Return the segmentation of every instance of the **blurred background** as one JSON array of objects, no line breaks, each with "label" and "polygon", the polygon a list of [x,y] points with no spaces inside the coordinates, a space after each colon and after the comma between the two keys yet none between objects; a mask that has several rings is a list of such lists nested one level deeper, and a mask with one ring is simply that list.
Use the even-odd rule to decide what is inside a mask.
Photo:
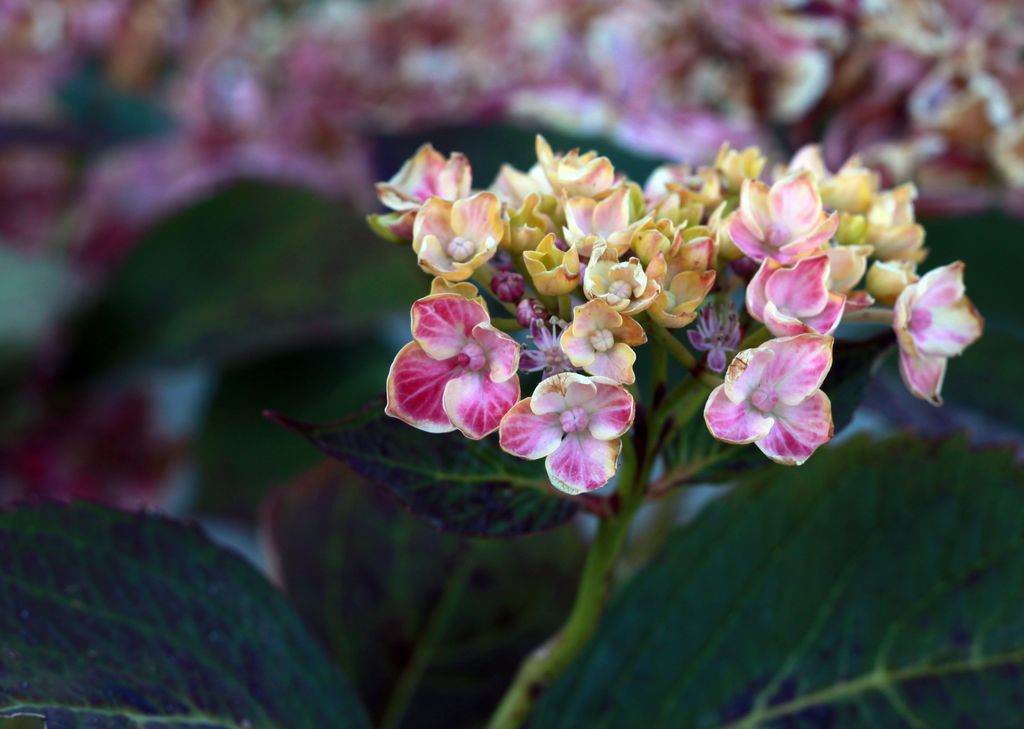
[{"label": "blurred background", "polygon": [[195,517],[273,576],[355,682],[376,719],[398,727],[408,706],[392,707],[411,657],[442,616],[449,627],[411,701],[445,727],[486,714],[523,651],[556,628],[573,590],[582,547],[570,529],[517,542],[467,542],[434,531],[322,458],[308,443],[260,417],[269,408],[312,422],[339,419],[381,391],[392,355],[407,338],[407,306],[430,285],[408,251],[376,239],[363,217],[377,209],[372,183],[390,177],[423,141],[470,156],[476,188],[488,187],[502,161],[529,168],[537,130],[557,149],[595,148],[639,181],[662,161],[710,162],[721,143],[760,145],[774,163],[810,142],[820,142],[833,169],[857,152],[891,183],[914,180],[932,264],[966,260],[968,291],[987,320],[985,337],[950,367],[940,411],[906,395],[890,358],[875,380],[853,426],[875,432],[910,429],[930,436],[964,432],[976,443],[1019,443],[1024,427],[1024,321],[1019,303],[1024,209],[1024,10],[1017,1],[920,0],[688,1],[513,0],[372,2],[221,0],[0,0],[0,501],[76,498]]}]

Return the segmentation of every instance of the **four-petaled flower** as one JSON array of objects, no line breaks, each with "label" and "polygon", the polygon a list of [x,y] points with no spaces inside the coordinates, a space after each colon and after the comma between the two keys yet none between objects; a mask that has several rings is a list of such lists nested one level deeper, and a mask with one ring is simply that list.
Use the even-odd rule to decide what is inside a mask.
[{"label": "four-petaled flower", "polygon": [[492,327],[486,309],[474,301],[455,294],[430,295],[415,302],[411,311],[413,341],[401,349],[393,363],[387,379],[387,413],[427,432],[446,432],[457,429],[471,439],[480,439],[497,429],[502,417],[519,400],[520,388],[516,373],[519,365],[519,345],[508,335]]},{"label": "four-petaled flower", "polygon": [[583,290],[588,299],[597,299],[602,300],[615,310],[628,315],[632,315],[649,308],[661,291],[660,284],[648,275],[638,258],[632,257],[626,261],[619,261],[614,251],[599,243],[593,251],[593,256],[587,266],[583,279]]},{"label": "four-petaled flower", "polygon": [[573,373],[563,373],[541,381],[533,395],[517,403],[502,419],[499,433],[500,445],[506,452],[521,458],[533,460],[544,458],[549,479],[556,488],[571,494],[593,491],[605,485],[616,472],[622,437],[632,425],[636,406],[631,395],[614,381],[599,377],[588,377]]},{"label": "four-petaled flower", "polygon": [[831,334],[838,325],[843,314],[846,297],[829,291],[830,265],[828,256],[821,255],[811,258],[806,258],[787,268],[769,258],[764,261],[746,290],[746,306],[752,317],[764,324],[774,336],[787,336],[805,333]]},{"label": "four-petaled flower", "polygon": [[575,370],[574,366],[560,345],[560,338],[565,326],[554,321],[549,323],[543,318],[533,318],[529,325],[530,337],[534,344],[535,349],[527,349],[522,352],[520,358],[520,370],[524,372],[535,372],[543,370],[544,377],[549,377],[555,374]]},{"label": "four-petaled flower", "polygon": [[786,266],[821,251],[837,230],[839,219],[837,214],[826,215],[812,172],[803,171],[787,176],[770,187],[758,180],[744,179],[741,189],[739,208],[730,219],[728,233],[733,243],[744,253],[758,263],[770,257]]},{"label": "four-petaled flower", "polygon": [[755,443],[762,452],[776,462],[787,465],[800,465],[819,447],[831,439],[833,432],[830,400],[820,387],[832,364],[832,338],[808,334],[771,340],[757,348],[745,350],[736,355],[728,369],[724,383],[713,390],[705,406],[704,417],[711,434],[717,439],[734,444]]},{"label": "four-petaled flower", "polygon": [[447,159],[428,143],[421,146],[413,157],[406,161],[396,174],[386,182],[378,183],[376,187],[380,201],[394,212],[386,215],[371,216],[371,224],[377,229],[407,241],[413,236],[413,226],[417,212],[431,196],[451,201],[469,196],[472,180],[472,174],[468,159],[461,153],[454,153]]},{"label": "four-petaled flower", "polygon": [[601,376],[626,384],[632,384],[636,379],[632,368],[637,356],[632,347],[645,343],[647,338],[642,326],[629,317],[625,317],[600,300],[594,300],[575,308],[573,320],[561,336],[561,347],[574,366],[582,368],[590,374]]},{"label": "four-petaled flower", "polygon": [[963,273],[965,264],[958,261],[928,272],[917,282],[907,286],[897,298],[894,309],[893,327],[897,335],[899,347],[899,368],[904,382],[913,395],[937,405],[942,404],[941,391],[948,358],[959,355],[983,333],[984,320],[964,293]]},{"label": "four-petaled flower", "polygon": [[483,192],[470,197],[451,202],[435,197],[428,200],[417,214],[413,231],[413,250],[417,253],[419,265],[426,271],[452,282],[469,279],[477,268],[493,257],[505,232],[505,223],[502,216],[501,204],[495,194]]},{"label": "four-petaled flower", "polygon": [[615,173],[612,164],[607,157],[599,156],[593,151],[581,154],[578,149],[564,154],[555,155],[550,146],[542,136],[537,135],[535,149],[539,167],[545,179],[555,193],[573,196],[593,197],[606,191],[615,183]]},{"label": "four-petaled flower", "polygon": [[720,312],[716,306],[709,305],[702,310],[694,328],[687,330],[687,336],[692,346],[697,350],[707,352],[707,367],[716,372],[724,372],[728,359],[728,354],[736,351],[741,341],[741,332],[738,315],[731,305]]}]

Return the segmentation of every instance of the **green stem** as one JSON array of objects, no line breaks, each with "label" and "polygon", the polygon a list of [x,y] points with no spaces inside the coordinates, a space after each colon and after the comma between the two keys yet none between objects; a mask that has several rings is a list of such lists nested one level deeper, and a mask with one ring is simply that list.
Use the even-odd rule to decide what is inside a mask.
[{"label": "green stem", "polygon": [[486,729],[518,729],[527,719],[537,698],[585,647],[596,630],[612,587],[615,567],[631,522],[643,498],[642,480],[647,477],[648,469],[644,463],[638,469],[632,439],[624,439],[623,466],[620,478],[620,508],[617,513],[601,521],[595,538],[590,547],[572,610],[562,629],[532,653],[524,662],[488,724]]},{"label": "green stem", "polygon": [[749,333],[739,345],[738,350],[742,351],[746,349],[755,348],[772,338],[771,332],[765,326],[759,326]]},{"label": "green stem", "polygon": [[518,322],[516,319],[504,317],[491,317],[491,325],[500,330],[506,332],[516,332],[525,329]]},{"label": "green stem", "polygon": [[570,322],[572,319],[572,305],[570,296],[567,294],[558,297],[558,314],[561,319],[566,322]]},{"label": "green stem", "polygon": [[667,357],[667,350],[662,340],[657,337],[652,337],[650,341],[651,365],[651,376],[649,404],[651,408],[656,408],[665,394],[665,386],[668,366]]},{"label": "green stem", "polygon": [[712,387],[721,384],[721,379],[703,370],[692,353],[688,350],[684,344],[664,327],[653,321],[649,321],[648,329],[652,342],[658,340],[676,360],[680,362],[693,376]]},{"label": "green stem", "polygon": [[380,724],[380,729],[398,729],[405,717],[406,712],[437,646],[447,627],[464,593],[468,578],[474,565],[472,554],[468,550],[456,564],[445,583],[442,594],[431,613],[424,629],[406,666],[400,676],[390,697]]}]

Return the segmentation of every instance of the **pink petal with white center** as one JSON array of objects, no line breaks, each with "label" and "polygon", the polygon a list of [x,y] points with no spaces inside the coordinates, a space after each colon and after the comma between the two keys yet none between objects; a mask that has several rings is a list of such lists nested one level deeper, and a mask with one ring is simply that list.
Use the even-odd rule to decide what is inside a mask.
[{"label": "pink petal with white center", "polygon": [[809,330],[822,335],[832,334],[838,326],[844,313],[846,305],[846,296],[830,292],[826,306],[819,314],[803,318],[803,322]]},{"label": "pink petal with white center", "polygon": [[793,336],[812,331],[810,327],[801,320],[779,310],[772,302],[768,302],[762,314],[761,320],[774,337],[784,337]]},{"label": "pink petal with white center", "polygon": [[611,381],[598,377],[593,379],[596,387],[596,394],[584,407],[589,416],[588,428],[593,437],[603,440],[609,440],[622,436],[632,425],[635,415],[635,401],[626,389]]},{"label": "pink petal with white center", "polygon": [[482,348],[487,358],[490,378],[496,382],[501,382],[509,379],[515,375],[519,367],[520,347],[518,343],[507,334],[498,330],[487,323],[480,323],[473,328],[471,336]]},{"label": "pink petal with white center", "polygon": [[868,308],[875,303],[875,299],[866,291],[854,291],[849,293],[846,297],[844,312],[856,311]]},{"label": "pink petal with white center", "polygon": [[818,222],[823,210],[821,198],[813,174],[805,170],[787,177],[773,184],[768,194],[768,205],[773,222],[781,224],[794,233],[806,233]]},{"label": "pink petal with white center", "polygon": [[455,294],[438,294],[421,298],[413,304],[411,312],[411,329],[414,340],[434,359],[445,359],[457,356],[470,340],[472,332],[477,325],[489,323],[489,316],[486,310],[478,303]]},{"label": "pink petal with white center", "polygon": [[737,403],[747,400],[762,382],[769,365],[775,354],[763,345],[761,347],[741,351],[734,357],[725,375],[724,390],[730,400]]},{"label": "pink petal with white center", "polygon": [[834,429],[829,398],[825,393],[819,390],[797,405],[784,405],[780,403],[774,410],[775,422],[774,426],[766,436],[755,442],[758,448],[775,462],[785,465],[800,465],[806,461],[817,448],[831,440]]},{"label": "pink petal with white center", "polygon": [[554,451],[561,444],[564,433],[557,413],[538,415],[531,410],[531,398],[526,398],[515,405],[507,412],[500,423],[499,440],[501,448],[512,455],[525,459],[534,460],[545,457]]},{"label": "pink petal with white center", "polygon": [[919,305],[932,309],[952,305],[965,295],[965,286],[963,280],[964,265],[962,261],[958,261],[932,270],[926,274],[913,286],[916,293],[915,307]]},{"label": "pink petal with white center", "polygon": [[454,427],[443,406],[443,397],[446,385],[460,373],[455,359],[439,360],[433,359],[415,342],[411,342],[400,350],[391,366],[387,381],[387,398],[386,413],[424,431],[437,433],[453,431]]},{"label": "pink petal with white center", "polygon": [[779,310],[799,319],[821,312],[825,308],[829,295],[827,284],[830,271],[830,264],[827,256],[822,255],[803,259],[790,268],[781,268],[765,280],[764,293],[768,301],[774,303]]},{"label": "pink petal with white center", "polygon": [[774,425],[774,419],[758,411],[746,400],[737,403],[732,401],[726,393],[724,385],[720,385],[712,391],[705,405],[704,418],[709,431],[716,439],[730,443],[741,444],[753,442],[767,435]]},{"label": "pink petal with white center", "polygon": [[937,406],[942,404],[941,390],[947,366],[947,358],[939,356],[915,355],[906,351],[901,347],[899,355],[899,370],[904,383],[910,392],[917,397]]},{"label": "pink petal with white center", "polygon": [[[538,384],[531,399],[531,407],[534,413],[540,415],[552,413],[558,413],[587,401],[596,394],[596,387],[588,377],[577,373],[563,372],[547,378]],[[570,390],[572,394],[570,403]]]},{"label": "pink petal with white center", "polygon": [[482,371],[463,374],[449,381],[444,389],[443,406],[453,425],[467,437],[474,440],[478,440],[497,430],[503,417],[519,401],[520,391],[518,376],[502,382],[494,382]]},{"label": "pink petal with white center", "polygon": [[756,262],[760,262],[771,256],[773,250],[765,245],[760,231],[754,228],[745,215],[735,214],[728,220],[728,235],[739,250]]},{"label": "pink petal with white center", "polygon": [[577,494],[595,490],[607,484],[617,470],[617,461],[621,446],[621,440],[606,441],[598,440],[585,433],[569,434],[561,444],[546,460],[546,469],[552,484],[560,490],[570,494]]},{"label": "pink petal with white center", "polygon": [[751,316],[758,321],[764,321],[764,311],[767,303],[766,286],[767,282],[782,266],[771,258],[765,258],[748,285],[745,294],[746,307]]},{"label": "pink petal with white center", "polygon": [[443,243],[451,239],[454,235],[450,223],[452,204],[439,198],[430,198],[416,213],[413,225],[413,249],[415,253],[420,254],[423,240],[429,236],[434,236]]},{"label": "pink petal with white center", "polygon": [[763,376],[764,382],[771,384],[782,403],[792,405],[802,402],[821,386],[832,364],[832,337],[812,334],[803,334],[796,336],[770,340],[759,348],[771,351],[775,354],[768,364]]},{"label": "pink petal with white center", "polygon": [[762,239],[772,223],[772,215],[769,202],[770,191],[767,185],[759,180],[745,179],[741,185],[739,209],[750,225],[750,230],[758,239]]},{"label": "pink petal with white center", "polygon": [[965,297],[957,304],[928,311],[927,325],[920,328],[916,327],[918,309],[915,308],[910,320],[911,332],[917,347],[922,353],[933,356],[956,356],[962,353],[964,349],[980,337],[983,330],[983,319],[969,300]]},{"label": "pink petal with white center", "polygon": [[590,374],[607,378],[623,384],[633,384],[635,380],[635,374],[633,368],[637,355],[631,347],[619,341],[614,345],[611,350],[595,353],[593,361],[585,365],[580,365]]},{"label": "pink petal with white center", "polygon": [[629,227],[629,214],[630,210],[629,189],[623,186],[618,188],[615,192],[597,204],[593,210],[593,231],[602,237],[607,239],[612,233],[621,231]]},{"label": "pink petal with white center", "polygon": [[492,239],[496,242],[502,240],[504,227],[501,217],[501,203],[493,193],[487,192],[481,192],[469,198],[456,201],[452,206],[451,215],[451,226],[455,234],[479,243]]},{"label": "pink petal with white center", "polygon": [[[560,339],[560,345],[562,350],[568,357],[575,367],[587,368],[594,363],[597,357],[597,353],[590,341],[589,334],[578,334],[574,331],[575,325],[579,321],[577,312],[577,319],[572,326],[566,328]],[[582,307],[578,307],[578,313]]]}]

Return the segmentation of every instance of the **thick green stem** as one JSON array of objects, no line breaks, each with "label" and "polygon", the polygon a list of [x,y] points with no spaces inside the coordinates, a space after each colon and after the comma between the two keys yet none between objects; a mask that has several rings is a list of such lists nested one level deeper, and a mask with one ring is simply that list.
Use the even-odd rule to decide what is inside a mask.
[{"label": "thick green stem", "polygon": [[528,717],[538,696],[562,672],[587,644],[597,628],[612,587],[616,562],[624,544],[630,524],[643,498],[642,478],[646,479],[648,470],[643,464],[638,468],[632,442],[628,437],[624,442],[623,466],[620,483],[620,508],[615,514],[601,521],[595,538],[590,547],[572,610],[562,629],[532,653],[524,662],[488,724],[486,729],[518,729]]},{"label": "thick green stem", "polygon": [[566,322],[571,322],[573,317],[573,309],[570,296],[566,294],[558,297],[558,314],[561,319]]}]

